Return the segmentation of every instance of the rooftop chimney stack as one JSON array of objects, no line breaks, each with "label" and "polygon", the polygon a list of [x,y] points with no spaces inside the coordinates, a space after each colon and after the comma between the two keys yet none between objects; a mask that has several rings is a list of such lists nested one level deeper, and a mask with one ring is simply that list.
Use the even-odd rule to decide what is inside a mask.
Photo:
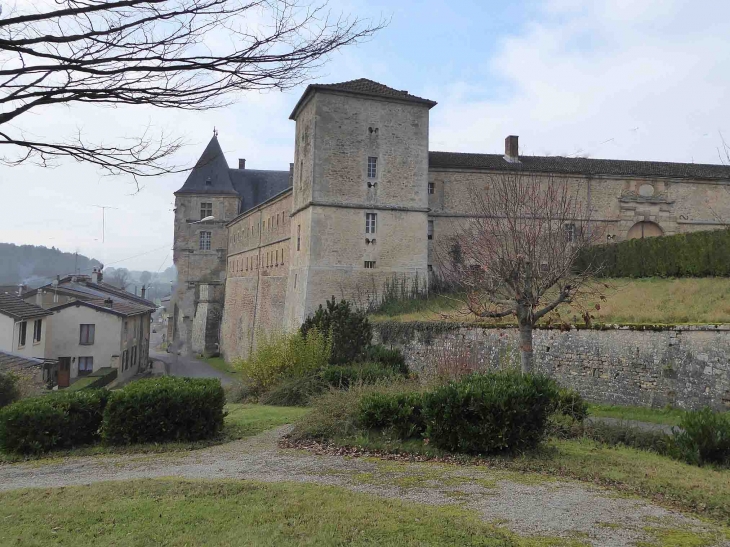
[{"label": "rooftop chimney stack", "polygon": [[110,298],[108,298],[104,300],[104,303],[105,307],[112,309],[113,307],[113,300]]},{"label": "rooftop chimney stack", "polygon": [[57,275],[55,279],[52,281],[52,285],[53,287],[57,287],[59,284],[60,279],[60,275]]},{"label": "rooftop chimney stack", "polygon": [[246,167],[246,159],[244,158],[239,158],[238,163],[239,161],[239,169],[244,170]]},{"label": "rooftop chimney stack", "polygon": [[97,284],[101,281],[101,273],[97,268],[93,268],[92,274],[91,279],[92,277],[92,283]]},{"label": "rooftop chimney stack", "polygon": [[511,163],[519,163],[518,136],[511,135],[505,138],[505,160]]},{"label": "rooftop chimney stack", "polygon": [[142,285],[141,292],[141,298],[144,299],[146,298],[146,289],[145,285]]}]

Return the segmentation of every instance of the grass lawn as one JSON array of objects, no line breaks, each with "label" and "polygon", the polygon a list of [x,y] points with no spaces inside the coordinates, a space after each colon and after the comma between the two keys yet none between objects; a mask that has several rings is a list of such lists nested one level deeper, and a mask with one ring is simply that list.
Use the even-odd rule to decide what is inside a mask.
[{"label": "grass lawn", "polygon": [[309,409],[296,407],[282,407],[248,404],[229,404],[225,407],[227,414],[223,432],[219,437],[204,441],[181,443],[141,444],[125,446],[107,446],[101,444],[48,453],[38,457],[10,454],[0,451],[0,463],[9,463],[33,459],[41,459],[102,454],[135,453],[158,453],[196,449],[241,439],[256,435],[262,432],[285,424],[292,423],[308,412]]},{"label": "grass lawn", "polygon": [[231,365],[225,362],[225,360],[221,357],[209,357],[200,359],[202,360],[221,372],[231,375],[240,377],[240,371],[236,369]]},{"label": "grass lawn", "polygon": [[662,424],[671,425],[678,425],[684,413],[684,410],[673,408],[665,408],[657,409],[641,407],[604,405],[600,404],[589,404],[589,416],[614,418],[624,420],[632,420]]},{"label": "grass lawn", "polygon": [[[730,526],[730,470],[693,466],[649,452],[625,447],[608,447],[588,439],[582,440],[550,440],[543,448],[515,457],[495,457],[479,460],[465,456],[457,456],[464,463],[478,463],[511,470],[539,473],[555,477],[563,476],[606,486],[625,492],[675,506],[685,510],[710,517]],[[425,445],[420,441],[390,441],[378,435],[370,437],[364,436],[336,440],[337,444],[391,452],[419,453],[435,457],[445,456],[445,452]]]},{"label": "grass lawn", "polygon": [[[587,299],[581,303],[583,307],[591,309],[596,323],[641,324],[707,324],[730,323],[730,278],[692,278],[670,279],[656,278],[634,279],[621,278],[598,280],[609,286],[602,289],[607,301]],[[459,302],[444,296],[436,296],[427,300],[414,300],[392,303],[384,307],[383,311],[372,316],[374,321],[394,320],[403,321],[469,321],[478,319],[465,312],[465,306]],[[578,324],[582,323],[581,314],[566,305],[558,308],[561,316]],[[600,310],[594,310],[595,303],[600,305]],[[479,318],[482,323],[488,322]]]},{"label": "grass lawn", "polygon": [[187,481],[171,479],[159,479],[96,484],[82,487],[25,490],[0,493],[0,545],[67,545],[126,546],[254,545],[258,546],[343,545],[531,547],[587,545],[577,540],[550,538],[522,538],[479,520],[476,513],[452,506],[436,507],[385,499],[328,486],[286,483],[263,483],[244,481]]}]

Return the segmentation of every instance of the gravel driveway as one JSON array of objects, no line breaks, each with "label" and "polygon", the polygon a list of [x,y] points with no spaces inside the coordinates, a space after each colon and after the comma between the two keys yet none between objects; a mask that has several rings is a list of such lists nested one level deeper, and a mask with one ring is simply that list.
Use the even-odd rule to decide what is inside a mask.
[{"label": "gravel driveway", "polygon": [[[434,463],[409,463],[313,454],[299,450],[278,449],[277,441],[291,426],[284,426],[252,438],[195,451],[175,453],[71,458],[58,461],[0,465],[0,491],[29,487],[42,488],[89,484],[93,482],[162,477],[209,479],[249,479],[261,481],[292,481],[335,485],[380,496],[434,505],[459,504],[476,511],[488,522],[497,522],[520,534],[542,536],[560,536],[585,541],[587,545],[614,547],[634,545],[649,540],[651,545],[662,545],[651,530],[679,530],[721,535],[714,526],[641,500],[619,496],[614,492],[582,483],[472,466],[458,466]],[[706,544],[730,547],[727,538]]]}]

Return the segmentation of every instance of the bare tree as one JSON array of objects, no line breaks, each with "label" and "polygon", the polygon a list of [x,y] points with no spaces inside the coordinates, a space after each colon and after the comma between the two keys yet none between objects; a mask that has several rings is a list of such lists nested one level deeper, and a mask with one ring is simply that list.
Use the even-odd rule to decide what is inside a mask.
[{"label": "bare tree", "polygon": [[118,268],[108,273],[106,281],[110,284],[123,290],[126,290],[129,285],[131,281],[131,277],[129,271],[125,268]]},{"label": "bare tree", "polygon": [[286,0],[34,0],[0,13],[0,143],[7,152],[0,155],[0,161],[12,166],[31,160],[43,166],[54,158],[67,157],[93,164],[112,174],[126,173],[135,176],[152,176],[177,170],[165,160],[181,146],[181,140],[162,134],[155,136],[149,128],[142,134],[115,144],[90,142],[80,133],[59,142],[29,135],[18,126],[24,117],[45,107],[83,103],[98,105],[149,105],[161,108],[201,110],[228,105],[234,92],[290,88],[304,82],[331,52],[371,36],[383,23],[371,24],[347,17],[334,17],[327,11],[326,0],[319,4]]},{"label": "bare tree", "polygon": [[591,266],[576,272],[576,260],[581,251],[601,240],[599,227],[591,221],[590,212],[581,199],[579,191],[561,178],[516,172],[490,176],[487,185],[470,187],[472,209],[470,219],[463,221],[451,238],[446,238],[436,252],[440,271],[450,285],[458,289],[455,294],[463,294],[468,312],[482,318],[516,317],[520,334],[521,369],[523,373],[532,371],[533,359],[532,333],[537,322],[563,303],[571,303],[583,291],[595,291],[595,285],[590,282],[594,272]]}]

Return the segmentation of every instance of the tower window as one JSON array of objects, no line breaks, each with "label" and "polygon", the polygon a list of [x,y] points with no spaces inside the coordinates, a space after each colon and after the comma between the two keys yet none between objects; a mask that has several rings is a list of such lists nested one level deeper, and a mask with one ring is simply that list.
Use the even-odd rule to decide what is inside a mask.
[{"label": "tower window", "polygon": [[202,202],[201,204],[200,215],[201,220],[209,216],[213,216],[213,210],[212,203],[208,202]]},{"label": "tower window", "polygon": [[212,233],[209,231],[201,231],[199,237],[199,250],[211,250],[211,239]]},{"label": "tower window", "polygon": [[376,264],[376,262],[374,261],[364,261],[364,268],[367,269],[374,269]]},{"label": "tower window", "polygon": [[377,178],[377,157],[368,157],[367,174],[368,178]]},{"label": "tower window", "polygon": [[569,242],[574,242],[576,238],[576,228],[575,224],[565,224],[564,229],[565,227],[565,233],[566,241]]},{"label": "tower window", "polygon": [[430,220],[428,221],[427,232],[427,236],[428,240],[432,240],[433,239],[434,227],[434,221]]},{"label": "tower window", "polygon": [[428,194],[433,195],[435,192],[435,183],[430,182],[429,184],[428,182]]},{"label": "tower window", "polygon": [[366,227],[365,234],[376,234],[377,215],[376,213],[366,213]]},{"label": "tower window", "polygon": [[301,235],[301,225],[298,225],[297,228],[297,251],[300,251]]}]

